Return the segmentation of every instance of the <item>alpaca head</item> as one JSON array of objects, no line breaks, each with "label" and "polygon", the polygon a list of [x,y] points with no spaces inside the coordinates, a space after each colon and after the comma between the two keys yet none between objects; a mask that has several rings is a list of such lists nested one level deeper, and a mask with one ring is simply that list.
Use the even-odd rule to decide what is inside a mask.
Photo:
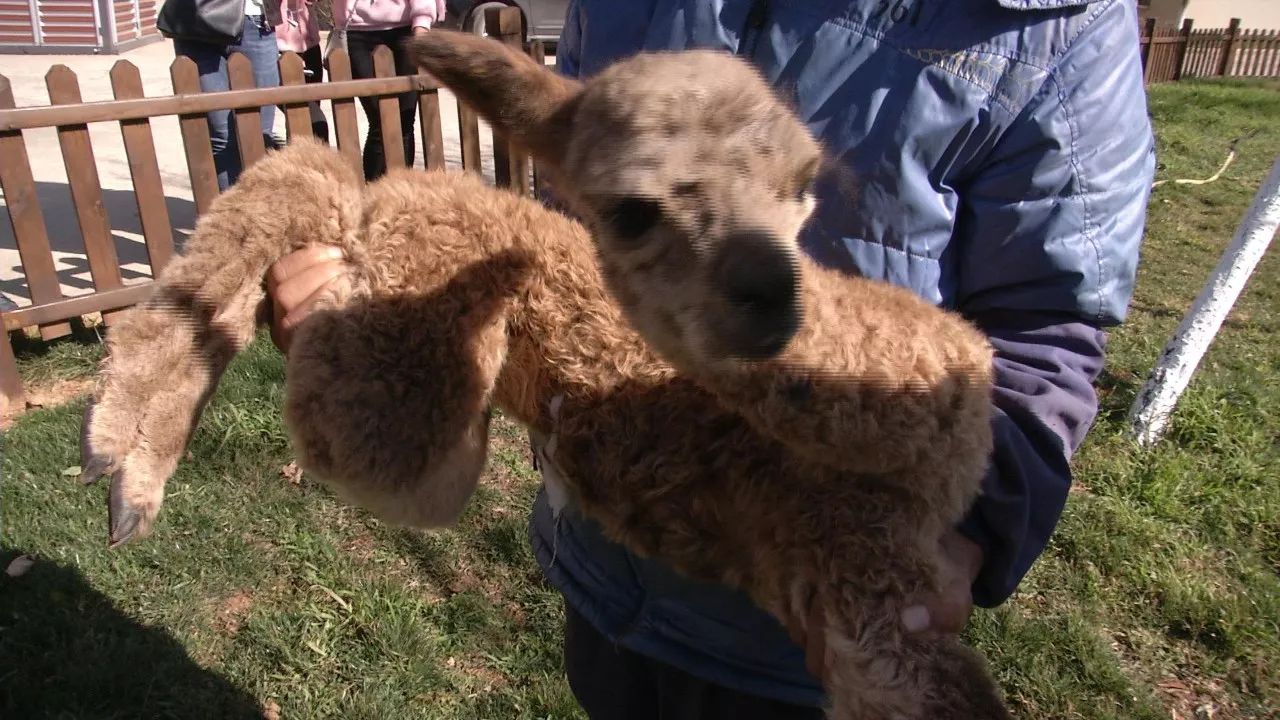
[{"label": "alpaca head", "polygon": [[642,54],[623,60],[583,83],[564,78],[499,42],[460,33],[435,31],[409,41],[416,62],[509,138],[529,150],[551,177],[553,189],[593,232],[606,282],[631,322],[658,351],[674,362],[770,357],[784,349],[801,322],[797,234],[815,206],[809,190],[820,166],[821,149],[806,129],[750,65],[725,53],[706,51]]}]

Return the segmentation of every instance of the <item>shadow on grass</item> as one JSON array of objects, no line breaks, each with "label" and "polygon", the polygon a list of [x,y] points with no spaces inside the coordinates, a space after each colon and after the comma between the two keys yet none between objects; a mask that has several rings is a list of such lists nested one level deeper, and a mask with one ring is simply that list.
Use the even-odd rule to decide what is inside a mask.
[{"label": "shadow on grass", "polygon": [[[163,630],[141,624],[116,608],[109,598],[92,588],[78,570],[39,557],[27,573],[16,578],[0,576],[0,718],[262,718],[257,700],[227,679],[198,665],[177,640]],[[6,567],[21,551],[10,547],[0,547],[0,566]]]},{"label": "shadow on grass", "polygon": [[1097,419],[1106,422],[1121,423],[1126,420],[1132,403],[1146,379],[1126,369],[1107,367],[1101,372],[1095,383],[1095,387],[1099,400]]}]

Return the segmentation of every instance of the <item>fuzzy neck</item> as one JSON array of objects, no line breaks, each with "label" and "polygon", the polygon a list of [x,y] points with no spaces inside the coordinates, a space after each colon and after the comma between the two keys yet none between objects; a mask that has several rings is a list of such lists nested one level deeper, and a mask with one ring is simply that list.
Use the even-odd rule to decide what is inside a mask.
[{"label": "fuzzy neck", "polygon": [[522,423],[538,429],[550,428],[549,406],[553,397],[563,395],[568,403],[576,397],[598,397],[625,382],[661,382],[675,374],[668,365],[658,360],[624,319],[620,308],[607,293],[598,267],[595,247],[583,225],[533,202],[521,202],[519,212],[530,216],[513,225],[527,230],[514,239],[511,248],[533,260],[521,295],[514,304],[507,320],[508,340],[507,358],[497,382],[493,398],[496,405]]}]

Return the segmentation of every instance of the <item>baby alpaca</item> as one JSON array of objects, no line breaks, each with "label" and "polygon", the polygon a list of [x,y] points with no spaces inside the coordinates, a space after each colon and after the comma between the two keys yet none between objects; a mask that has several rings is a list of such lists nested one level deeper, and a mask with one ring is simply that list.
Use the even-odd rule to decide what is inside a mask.
[{"label": "baby alpaca", "polygon": [[[796,234],[812,208],[804,191],[819,164],[816,144],[755,74],[735,59],[714,53],[645,54],[623,62],[583,85],[564,80],[497,42],[437,30],[411,45],[422,66],[538,157],[588,227],[466,174],[395,171],[366,187],[336,152],[305,139],[258,162],[202,216],[184,254],[162,272],[155,295],[113,328],[98,390],[86,414],[83,448],[86,480],[110,474],[110,538],[117,545],[151,531],[169,478],[222,371],[262,322],[264,271],[275,259],[312,241],[341,247],[352,267],[351,279],[296,331],[288,361],[285,418],[300,465],[340,494],[390,522],[426,527],[451,524],[471,496],[486,458],[488,411],[494,405],[535,432],[559,436],[555,458],[577,502],[612,538],[694,577],[739,587],[782,622],[803,628],[811,602],[823,610],[832,719],[1008,718],[982,660],[955,640],[907,635],[898,620],[908,601],[935,587],[938,538],[959,520],[978,491],[990,449],[990,351],[982,336],[960,319],[888,284],[854,279],[820,268],[796,251]],[[267,210],[286,202],[298,211],[285,217]],[[556,395],[565,398],[554,420],[548,408]],[[691,419],[672,434],[672,418]]]}]

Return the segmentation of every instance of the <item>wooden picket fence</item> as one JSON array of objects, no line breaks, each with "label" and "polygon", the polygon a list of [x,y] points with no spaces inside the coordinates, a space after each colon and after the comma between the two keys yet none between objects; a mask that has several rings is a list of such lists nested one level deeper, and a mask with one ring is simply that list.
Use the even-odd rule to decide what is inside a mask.
[{"label": "wooden picket fence", "polygon": [[[440,170],[446,166],[437,83],[427,75],[396,76],[391,49],[380,46],[374,55],[375,78],[352,80],[349,58],[340,49],[329,57],[329,81],[305,84],[301,57],[284,52],[279,60],[281,86],[257,89],[246,57],[234,53],[227,62],[230,91],[201,93],[195,62],[180,56],[171,65],[173,96],[145,98],[138,68],[125,60],[115,63],[110,75],[115,101],[82,103],[78,77],[65,66],[55,66],[46,77],[51,105],[16,108],[10,81],[0,74],[0,179],[31,303],[12,312],[0,313],[6,336],[0,343],[0,412],[19,412],[25,407],[24,390],[7,333],[35,327],[46,341],[71,333],[71,320],[99,312],[108,328],[121,311],[144,300],[153,291],[154,281],[124,284],[90,141],[88,123],[107,122],[119,125],[131,174],[152,279],[174,255],[174,230],[169,217],[149,119],[177,115],[196,214],[204,213],[219,192],[206,117],[210,110],[232,109],[244,168],[267,153],[260,127],[260,106],[282,106],[288,138],[312,134],[308,103],[330,101],[337,147],[362,177],[361,145],[355,105],[358,97],[378,97],[379,121],[388,168],[404,165],[397,95],[406,92],[416,93],[425,169]],[[93,293],[68,297],[62,292],[23,134],[31,129],[55,127],[93,284]],[[495,136],[493,146],[495,183],[527,194],[538,180],[531,176],[529,159]],[[458,102],[461,164],[466,171],[481,172],[479,121],[474,112]],[[507,8],[488,10],[487,26],[492,37],[519,46],[521,42],[519,10]],[[544,47],[536,41],[524,49],[542,62]]]},{"label": "wooden picket fence", "polygon": [[1192,20],[1187,19],[1180,28],[1158,28],[1154,18],[1147,20],[1140,40],[1145,80],[1147,84],[1173,81],[1197,77],[1280,77],[1280,31],[1242,30],[1239,19],[1233,19],[1227,28],[1211,29],[1195,29]]}]

